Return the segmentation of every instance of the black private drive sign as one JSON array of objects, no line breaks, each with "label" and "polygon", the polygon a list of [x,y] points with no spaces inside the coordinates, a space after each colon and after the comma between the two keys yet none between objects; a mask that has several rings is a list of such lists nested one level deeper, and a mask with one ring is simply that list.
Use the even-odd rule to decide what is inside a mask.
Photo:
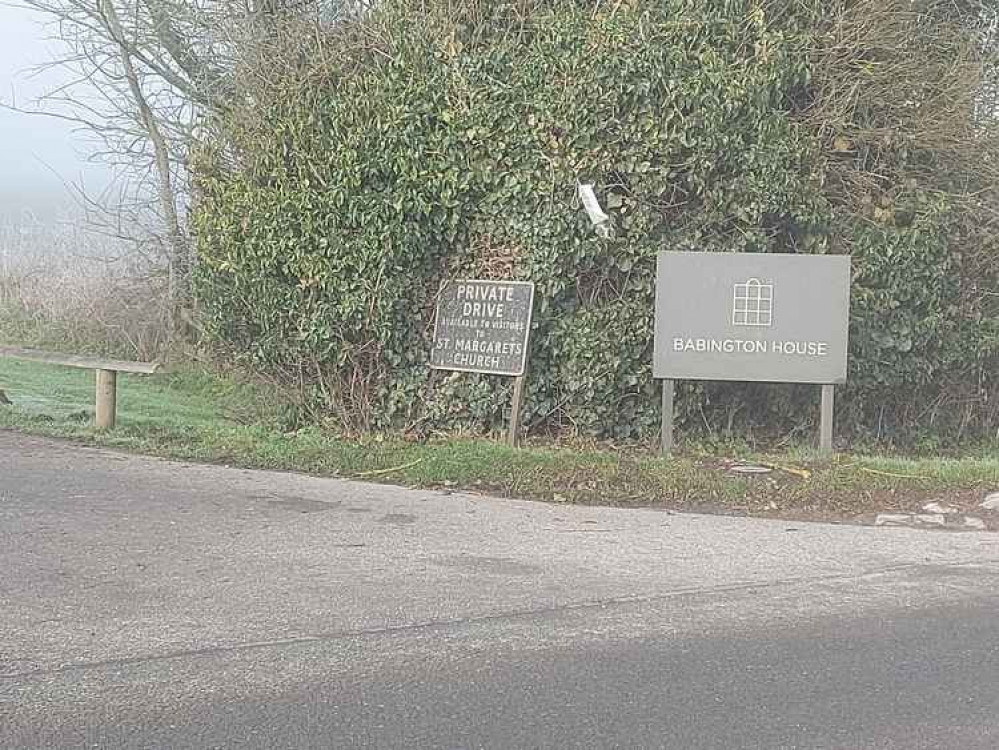
[{"label": "black private drive sign", "polygon": [[533,304],[534,284],[527,282],[477,280],[463,280],[449,283],[442,290],[437,304],[434,345],[431,355],[431,366],[435,369],[452,370],[521,377],[525,371]]}]

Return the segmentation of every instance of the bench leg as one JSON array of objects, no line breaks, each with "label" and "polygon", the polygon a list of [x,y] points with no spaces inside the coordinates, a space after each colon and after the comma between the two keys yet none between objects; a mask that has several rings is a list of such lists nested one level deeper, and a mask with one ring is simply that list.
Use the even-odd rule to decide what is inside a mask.
[{"label": "bench leg", "polygon": [[116,372],[109,370],[96,370],[96,428],[101,429],[110,429],[114,428],[116,420]]}]

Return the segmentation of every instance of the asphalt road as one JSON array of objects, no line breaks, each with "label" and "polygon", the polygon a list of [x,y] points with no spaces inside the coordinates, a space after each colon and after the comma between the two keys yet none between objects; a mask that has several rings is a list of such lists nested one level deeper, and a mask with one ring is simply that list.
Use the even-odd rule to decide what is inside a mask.
[{"label": "asphalt road", "polygon": [[999,748],[999,548],[995,534],[882,529],[536,504],[133,458],[0,432],[0,748],[541,748]]}]

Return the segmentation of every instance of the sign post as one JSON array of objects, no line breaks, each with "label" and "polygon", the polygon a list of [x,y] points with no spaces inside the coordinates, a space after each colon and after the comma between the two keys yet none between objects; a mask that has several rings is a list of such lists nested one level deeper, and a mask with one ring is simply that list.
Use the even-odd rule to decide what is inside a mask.
[{"label": "sign post", "polygon": [[522,409],[526,376],[527,374],[515,377],[511,405],[511,412],[509,429],[508,434],[508,445],[512,448],[518,447],[520,439]]},{"label": "sign post", "polygon": [[846,382],[850,291],[850,258],[846,256],[783,254],[662,252],[658,258],[653,377],[664,379],[662,445],[664,454],[672,450],[672,381],[679,379],[809,383],[822,385],[819,449],[825,456],[833,452],[834,385]]},{"label": "sign post", "polygon": [[834,385],[826,384],[822,386],[821,402],[820,425],[820,453],[824,455],[831,455],[833,451],[834,413],[834,404],[835,394]]},{"label": "sign post", "polygon": [[674,402],[675,380],[668,378],[662,380],[662,411],[661,434],[661,451],[664,456],[668,456],[672,451],[674,443],[673,431],[674,427]]},{"label": "sign post", "polygon": [[447,284],[442,288],[437,305],[431,367],[435,369],[462,371],[515,377],[508,441],[515,448],[519,441],[534,293],[534,284],[529,282],[481,280],[459,280]]}]

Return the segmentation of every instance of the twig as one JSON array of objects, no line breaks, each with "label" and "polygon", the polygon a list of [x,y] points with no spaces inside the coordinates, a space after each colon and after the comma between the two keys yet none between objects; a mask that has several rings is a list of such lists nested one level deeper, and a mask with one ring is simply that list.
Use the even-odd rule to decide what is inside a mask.
[{"label": "twig", "polygon": [[363,472],[353,475],[353,478],[359,478],[379,476],[393,473],[411,468],[423,462],[424,458],[421,458],[409,463],[389,468]]},{"label": "twig", "polygon": [[911,475],[889,472],[881,471],[864,467],[860,467],[859,470],[865,472],[881,476],[896,478],[906,479],[929,480],[930,477],[915,475]]}]

